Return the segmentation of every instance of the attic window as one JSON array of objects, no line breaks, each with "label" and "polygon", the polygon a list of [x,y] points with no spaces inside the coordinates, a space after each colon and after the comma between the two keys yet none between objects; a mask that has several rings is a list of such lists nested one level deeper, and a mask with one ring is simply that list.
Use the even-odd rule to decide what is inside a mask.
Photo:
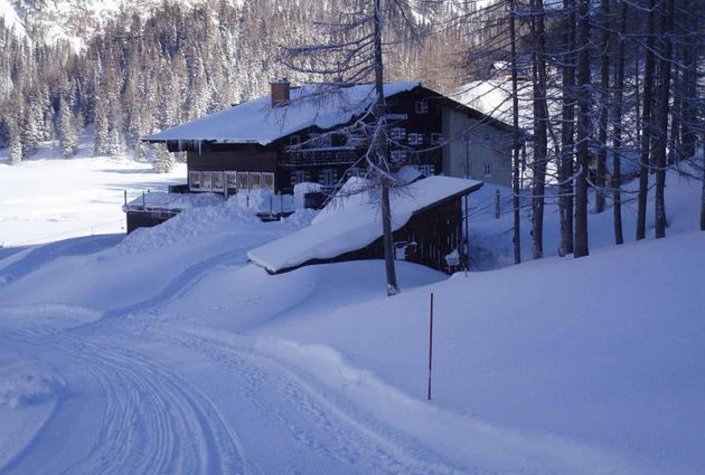
[{"label": "attic window", "polygon": [[298,146],[301,142],[301,136],[299,135],[291,135],[290,137],[289,144],[292,146]]},{"label": "attic window", "polygon": [[415,104],[415,110],[416,114],[427,114],[429,110],[429,107],[428,102],[421,100],[423,101],[416,101]]}]

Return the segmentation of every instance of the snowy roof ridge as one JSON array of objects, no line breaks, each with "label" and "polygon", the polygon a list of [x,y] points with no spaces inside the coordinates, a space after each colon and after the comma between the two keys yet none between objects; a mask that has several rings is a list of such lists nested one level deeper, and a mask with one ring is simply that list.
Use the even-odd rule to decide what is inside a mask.
[{"label": "snowy roof ridge", "polygon": [[[326,84],[291,87],[291,99],[287,105],[272,106],[270,94],[261,97],[142,138],[148,142],[161,142],[174,141],[193,142],[207,141],[222,143],[267,145],[282,137],[313,126],[324,130],[350,122],[354,117],[362,115],[374,101],[374,84],[366,84],[333,88]],[[384,84],[384,96],[388,97],[420,87],[421,82],[391,82]]]},{"label": "snowy roof ridge", "polygon": [[[334,258],[351,251],[360,249],[372,243],[382,235],[382,227],[378,207],[374,205],[374,197],[369,191],[342,197],[329,203],[314,220],[311,225],[291,234],[251,250],[247,254],[250,261],[272,273],[277,273],[297,268],[309,262]],[[402,227],[416,214],[438,203],[479,189],[483,185],[481,181],[443,176],[433,176],[413,182],[401,188],[391,196],[392,226],[394,232]]]}]

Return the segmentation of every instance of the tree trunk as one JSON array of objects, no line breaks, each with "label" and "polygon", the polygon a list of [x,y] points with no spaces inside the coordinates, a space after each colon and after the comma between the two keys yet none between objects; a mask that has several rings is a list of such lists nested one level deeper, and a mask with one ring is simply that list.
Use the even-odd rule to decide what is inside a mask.
[{"label": "tree trunk", "polygon": [[[382,202],[381,211],[383,226],[383,240],[386,278],[387,284],[387,295],[392,296],[399,293],[395,268],[393,249],[393,240],[391,220],[390,185],[389,178],[383,174],[389,171],[387,165],[387,153],[386,134],[378,130],[375,142],[376,147],[375,154],[379,167],[385,169],[378,172],[381,180],[381,195]],[[376,99],[374,110],[377,127],[385,127],[385,103],[383,89],[384,85],[383,78],[384,73],[382,51],[382,21],[381,0],[375,0],[374,17],[374,60]]]},{"label": "tree trunk", "polygon": [[513,127],[513,141],[514,141],[512,161],[513,171],[512,181],[513,195],[513,236],[514,256],[515,264],[519,264],[521,260],[520,212],[520,159],[519,155],[520,151],[519,146],[520,141],[519,132],[519,109],[518,86],[516,39],[516,27],[515,20],[516,4],[515,0],[511,0],[510,7],[510,35],[511,47],[512,101]]},{"label": "tree trunk", "polygon": [[578,72],[577,76],[579,112],[577,130],[577,152],[576,156],[579,169],[576,180],[575,231],[574,257],[578,258],[589,255],[588,238],[588,183],[587,178],[589,159],[590,115],[591,103],[589,49],[589,0],[579,0],[577,41],[577,45],[580,49],[578,56]]},{"label": "tree trunk", "polygon": [[603,29],[602,36],[602,48],[600,94],[600,107],[598,123],[599,130],[598,137],[598,143],[599,147],[597,155],[595,209],[596,213],[600,213],[604,211],[605,207],[605,185],[607,150],[607,138],[608,116],[610,97],[609,87],[610,71],[610,34],[611,28],[609,0],[601,0],[601,5],[602,25]]},{"label": "tree trunk", "polygon": [[574,146],[575,108],[575,26],[576,21],[575,8],[575,0],[564,0],[565,9],[568,13],[566,30],[565,47],[567,52],[564,56],[562,71],[562,89],[561,154],[559,168],[560,189],[559,206],[561,239],[560,254],[564,255],[573,253],[573,201]]},{"label": "tree trunk", "polygon": [[613,215],[615,242],[618,246],[624,243],[623,235],[622,217],[621,208],[621,160],[622,138],[622,118],[623,96],[625,65],[625,40],[627,12],[628,5],[626,1],[622,0],[620,19],[620,34],[618,38],[618,44],[614,90],[614,116],[613,139],[613,170],[612,177],[613,199]]},{"label": "tree trunk", "polygon": [[646,219],[650,165],[650,146],[653,133],[652,118],[652,97],[655,56],[654,51],[655,16],[655,0],[649,0],[649,9],[647,25],[646,57],[645,61],[643,95],[643,105],[641,125],[642,131],[641,139],[639,184],[637,217],[636,240],[644,239],[646,230]]},{"label": "tree trunk", "polygon": [[533,30],[535,41],[534,45],[536,49],[533,55],[533,103],[534,155],[532,164],[533,180],[532,219],[533,259],[543,258],[543,228],[545,183],[547,152],[547,123],[548,117],[546,99],[546,72],[544,11],[543,0],[533,0],[534,12]]},{"label": "tree trunk", "polygon": [[673,11],[673,0],[667,0],[661,8],[661,36],[659,79],[658,124],[655,132],[656,142],[654,153],[656,172],[655,203],[655,238],[663,238],[666,234],[665,190],[667,136],[670,90],[672,42],[670,38],[670,34]]}]

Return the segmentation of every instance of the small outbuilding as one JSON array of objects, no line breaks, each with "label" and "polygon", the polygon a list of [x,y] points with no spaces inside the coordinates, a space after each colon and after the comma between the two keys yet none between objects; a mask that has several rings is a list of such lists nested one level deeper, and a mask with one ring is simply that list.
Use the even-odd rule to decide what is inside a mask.
[{"label": "small outbuilding", "polygon": [[[380,259],[384,257],[382,238],[382,226],[378,190],[369,188],[365,180],[353,178],[347,182],[338,194],[320,213],[308,227],[247,252],[249,259],[272,274],[287,272],[305,265],[367,259]],[[483,186],[481,181],[441,176],[430,176],[392,190],[391,200],[392,224],[396,258],[418,263],[441,271],[450,272],[459,269],[466,256],[463,247],[463,215],[462,198]]]}]

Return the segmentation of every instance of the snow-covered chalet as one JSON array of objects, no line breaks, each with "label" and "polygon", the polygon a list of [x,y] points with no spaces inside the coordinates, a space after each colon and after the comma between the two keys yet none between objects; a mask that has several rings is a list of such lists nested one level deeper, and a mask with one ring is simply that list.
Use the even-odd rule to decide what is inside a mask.
[{"label": "snow-covered chalet", "polygon": [[[315,182],[330,188],[361,172],[360,158],[366,146],[365,139],[351,125],[363,121],[374,99],[374,88],[372,84],[291,86],[287,79],[271,83],[271,94],[203,117],[143,138],[146,143],[164,143],[171,152],[183,151],[187,153],[188,183],[184,188],[191,192],[209,191],[229,195],[245,190],[268,189],[276,193],[290,193],[298,182]],[[459,103],[416,82],[391,82],[384,85],[391,162],[410,164],[427,176],[440,175],[463,177],[509,186],[511,178],[511,153],[514,146],[512,128],[507,124]]]}]

